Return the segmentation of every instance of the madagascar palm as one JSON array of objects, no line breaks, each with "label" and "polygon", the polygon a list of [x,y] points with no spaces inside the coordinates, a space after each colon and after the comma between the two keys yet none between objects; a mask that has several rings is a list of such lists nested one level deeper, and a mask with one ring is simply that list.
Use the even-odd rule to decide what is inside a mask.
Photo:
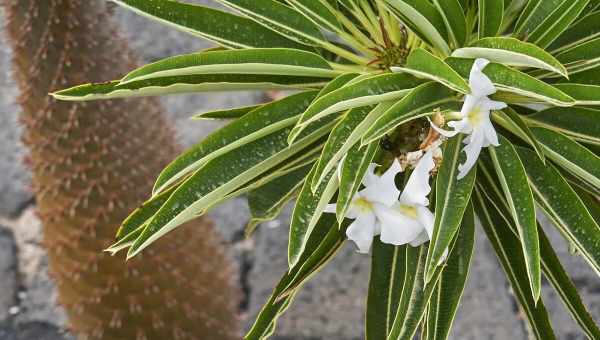
[{"label": "madagascar palm", "polygon": [[[174,228],[232,197],[247,194],[253,217],[248,234],[258,222],[274,218],[285,203],[297,196],[290,228],[288,259],[290,270],[285,273],[248,333],[247,339],[267,338],[274,330],[277,317],[285,311],[302,285],[334,256],[348,236],[364,251],[372,248],[372,268],[366,316],[367,339],[410,339],[421,326],[423,339],[446,339],[464,287],[473,248],[476,215],[493,246],[537,339],[555,338],[540,294],[542,274],[553,285],[588,338],[600,339],[600,333],[536,219],[536,208],[546,214],[578,253],[600,274],[600,209],[597,199],[600,189],[600,131],[598,125],[600,98],[600,3],[588,0],[476,0],[281,0],[217,0],[239,14],[168,0],[113,0],[135,12],[218,44],[218,48],[165,59],[135,70],[112,82],[82,85],[54,93],[55,98],[78,101],[191,92],[242,89],[294,89],[300,91],[268,104],[200,114],[196,119],[226,119],[232,121],[174,160],[157,178],[152,197],[123,224],[111,252],[127,249],[131,258]],[[378,187],[385,200],[372,192]]]}]

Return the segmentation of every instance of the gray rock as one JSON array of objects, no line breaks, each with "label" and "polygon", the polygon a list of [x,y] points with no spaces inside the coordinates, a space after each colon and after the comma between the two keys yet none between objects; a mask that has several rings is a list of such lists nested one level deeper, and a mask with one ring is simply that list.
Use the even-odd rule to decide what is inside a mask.
[{"label": "gray rock", "polygon": [[[21,128],[18,122],[19,108],[17,104],[18,89],[12,77],[10,64],[12,56],[9,49],[5,43],[2,28],[0,26],[0,152],[1,156],[0,161],[0,201],[0,216],[13,217],[17,215],[19,211],[32,197],[28,189],[30,175],[22,162],[24,148],[20,142]],[[4,11],[0,5],[0,22],[4,22]]]},{"label": "gray rock", "polygon": [[[308,339],[327,339],[340,340],[361,339],[364,325],[363,318],[369,273],[369,256],[357,254],[352,244],[347,244],[330,264],[306,284],[288,311],[279,319],[275,339],[303,340]],[[249,281],[251,289],[249,314],[251,323],[283,273],[287,270],[287,249],[289,209],[280,217],[280,228],[267,228],[264,224],[259,228],[254,238],[256,243],[255,254],[256,258],[250,274]]]},{"label": "gray rock", "polygon": [[12,327],[0,327],[0,339],[5,340],[30,340],[34,339],[39,340],[67,340],[72,338],[62,332],[54,326],[48,324],[37,322],[22,324],[14,328]]},{"label": "gray rock", "polygon": [[11,231],[3,226],[0,226],[0,323],[4,322],[11,314],[11,310],[14,313],[17,301],[18,279],[16,246],[14,237]]},{"label": "gray rock", "polygon": [[66,315],[62,307],[58,305],[56,287],[48,272],[48,261],[45,250],[42,244],[43,230],[40,222],[35,213],[35,208],[28,208],[20,218],[9,225],[15,236],[19,257],[19,270],[23,292],[20,299],[20,311],[15,317],[16,323],[43,322],[61,328],[66,328],[67,322]]}]

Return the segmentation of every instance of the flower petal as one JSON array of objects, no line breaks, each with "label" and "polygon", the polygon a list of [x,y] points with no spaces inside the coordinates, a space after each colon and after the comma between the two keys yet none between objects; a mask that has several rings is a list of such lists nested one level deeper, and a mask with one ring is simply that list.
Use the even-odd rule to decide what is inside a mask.
[{"label": "flower petal", "polygon": [[371,247],[374,238],[379,232],[375,215],[373,214],[363,214],[358,217],[348,228],[346,231],[347,238],[351,240],[356,244],[358,248],[358,252],[363,253],[368,253]]},{"label": "flower petal", "polygon": [[484,143],[484,134],[482,130],[476,129],[469,137],[469,143],[465,146],[463,150],[467,156],[466,162],[458,166],[459,173],[457,178],[460,180],[466,176],[470,171],[474,165],[475,165]]},{"label": "flower petal", "polygon": [[486,122],[481,124],[480,128],[483,132],[484,136],[484,141],[483,146],[486,147],[491,145],[495,146],[499,146],[500,144],[499,142],[497,133],[494,127],[489,119]]},{"label": "flower petal", "polygon": [[378,205],[375,210],[376,215],[381,224],[381,241],[388,244],[399,245],[407,244],[416,239],[423,230],[423,225],[417,220],[404,215],[396,210]]},{"label": "flower petal", "polygon": [[441,135],[445,137],[450,138],[455,136],[460,132],[456,131],[451,131],[445,130],[439,127],[428,118],[429,121],[432,128]]},{"label": "flower petal", "polygon": [[375,170],[377,166],[377,164],[373,163],[371,163],[368,167],[362,181],[363,185],[366,187],[373,185],[378,181],[379,177],[375,174]]},{"label": "flower petal", "polygon": [[435,168],[435,164],[433,157],[434,150],[430,150],[420,159],[412,173],[401,195],[400,200],[403,204],[411,204],[425,206],[429,206],[429,201],[427,197],[431,191],[431,188],[429,182],[430,172]]},{"label": "flower petal", "polygon": [[396,187],[395,180],[396,175],[402,170],[400,164],[396,159],[394,161],[388,170],[380,177],[359,193],[370,202],[377,202],[389,207],[390,206],[397,202],[400,192]]},{"label": "flower petal", "polygon": [[481,58],[477,58],[474,63],[471,70],[469,80],[469,84],[471,88],[471,94],[476,97],[484,97],[496,93],[496,88],[488,77],[482,72],[485,67],[490,63],[488,60]]},{"label": "flower petal", "polygon": [[417,237],[417,238],[409,243],[412,247],[417,247],[425,243],[430,240],[430,238],[426,231],[422,231]]}]

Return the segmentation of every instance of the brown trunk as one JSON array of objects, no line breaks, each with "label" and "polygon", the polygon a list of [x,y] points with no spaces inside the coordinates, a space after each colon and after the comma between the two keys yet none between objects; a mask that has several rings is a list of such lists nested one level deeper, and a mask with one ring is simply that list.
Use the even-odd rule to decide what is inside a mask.
[{"label": "brown trunk", "polygon": [[15,51],[13,64],[16,78],[21,89],[22,121],[25,128],[24,139],[28,149],[39,213],[44,225],[45,242],[49,254],[50,270],[58,285],[60,302],[66,307],[72,331],[82,339],[233,339],[237,337],[236,309],[239,295],[232,282],[231,264],[224,254],[220,240],[211,223],[205,219],[181,228],[148,249],[141,257],[126,264],[122,256],[111,257],[101,251],[112,242],[118,225],[148,195],[155,177],[177,151],[172,132],[157,102],[151,99],[72,103],[56,102],[46,94],[51,91],[96,79],[108,80],[120,77],[135,65],[129,49],[117,35],[104,1],[100,0],[4,0],[8,15],[7,32]]}]

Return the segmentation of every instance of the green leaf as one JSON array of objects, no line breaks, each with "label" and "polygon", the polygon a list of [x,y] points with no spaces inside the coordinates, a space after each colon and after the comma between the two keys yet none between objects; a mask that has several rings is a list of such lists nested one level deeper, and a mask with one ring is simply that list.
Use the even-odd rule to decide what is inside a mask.
[{"label": "green leaf", "polygon": [[596,272],[600,274],[600,228],[590,214],[581,200],[557,170],[550,164],[545,165],[537,160],[528,149],[516,148],[528,174],[530,185],[535,195],[536,201],[561,232],[573,243],[582,256]]},{"label": "green leaf", "polygon": [[309,0],[286,0],[300,12],[308,17],[313,20],[316,24],[320,26],[328,29],[331,31],[336,31],[342,28],[339,22],[334,13],[332,13],[328,7],[319,1]]},{"label": "green leaf", "polygon": [[475,224],[472,205],[465,213],[457,242],[449,256],[447,263],[442,272],[437,284],[432,298],[430,302],[430,310],[427,316],[427,334],[424,338],[430,340],[445,340],[448,336],[462,296],[463,292],[469,273],[470,265],[475,246]]},{"label": "green leaf", "polygon": [[[408,340],[412,340],[420,323],[424,316],[426,308],[436,287],[443,270],[441,266],[436,269],[429,284],[425,284],[425,275],[427,251],[427,246],[422,246],[418,248],[407,247],[406,264],[407,270],[402,291],[402,295],[388,339]],[[464,218],[461,224],[460,232],[454,237],[449,246],[449,253],[447,261],[454,263],[457,261],[463,264],[469,262],[474,246],[474,229],[475,225],[472,207],[469,207],[466,211]],[[409,271],[408,266],[416,266],[417,270]],[[410,259],[416,257],[416,263]],[[411,255],[417,252],[417,256]],[[459,273],[451,273],[455,276]]]},{"label": "green leaf", "polygon": [[311,187],[313,191],[322,183],[324,179],[338,164],[347,153],[360,139],[364,132],[382,113],[385,109],[390,107],[391,103],[386,102],[378,105],[377,107],[362,107],[349,110],[346,114],[332,130],[324,147],[311,183]]},{"label": "green leaf", "polygon": [[524,120],[523,116],[519,115],[515,110],[510,107],[508,107],[500,111],[493,112],[493,119],[505,128],[529,144],[536,152],[541,161],[545,163],[545,157],[542,146],[538,142],[530,128]]},{"label": "green leaf", "polygon": [[592,40],[576,45],[570,48],[564,50],[555,56],[557,59],[564,64],[570,64],[577,62],[581,63],[585,62],[584,67],[578,66],[584,70],[597,66],[598,60],[600,57],[600,53],[598,50],[600,47],[600,37]]},{"label": "green leaf", "polygon": [[365,174],[374,157],[378,150],[379,144],[377,141],[366,146],[355,144],[347,153],[341,165],[340,178],[340,182],[336,207],[336,215],[340,224],[343,219],[350,205],[355,194],[359,189]]},{"label": "green leaf", "polygon": [[438,82],[454,90],[468,95],[471,92],[468,84],[461,76],[442,60],[432,54],[421,48],[417,48],[411,52],[411,53],[408,57],[405,67],[391,67],[391,70],[395,72],[402,72],[414,75],[414,76],[431,80]]},{"label": "green leaf", "polygon": [[594,39],[600,37],[600,12],[595,12],[586,16],[572,25],[565,31],[550,45],[549,49],[555,54],[570,48],[582,45],[584,43]]},{"label": "green leaf", "polygon": [[543,146],[547,156],[563,168],[592,185],[593,187],[600,188],[600,158],[586,148],[566,136],[548,129],[535,126],[532,130],[536,137]]},{"label": "green leaf", "polygon": [[549,241],[540,227],[540,246],[542,258],[542,268],[547,279],[553,286],[575,321],[578,323],[589,339],[600,339],[600,330],[591,316],[577,291],[576,287],[567,273],[553,249],[552,245]]},{"label": "green leaf", "polygon": [[231,192],[286,160],[308,146],[323,138],[331,129],[332,122],[310,130],[300,138],[294,147],[290,148],[286,138],[292,128],[286,128],[244,145],[212,160],[207,163],[182,183],[151,220],[141,236],[136,241],[129,250],[128,258],[135,256],[145,248],[171,230],[203,213],[215,203],[220,201]]},{"label": "green leaf", "polygon": [[452,57],[470,58],[474,59],[479,58],[484,58],[496,63],[512,66],[525,67],[530,67],[547,70],[555,73],[566,78],[568,77],[567,69],[553,56],[534,44],[523,42],[517,39],[505,37],[494,37],[492,38],[486,38],[478,40],[466,47],[456,50],[452,53]]},{"label": "green leaf", "polygon": [[193,115],[190,119],[197,120],[220,120],[235,119],[240,118],[250,112],[263,106],[263,104],[258,104],[260,105],[255,105],[243,107],[228,109],[204,112]]},{"label": "green leaf", "polygon": [[[483,71],[492,81],[499,91],[503,91],[520,95],[539,101],[549,103],[556,106],[574,106],[575,100],[566,94],[554,87],[524,73],[503,65],[495,63],[490,63]],[[445,60],[447,63],[465,78],[468,78],[474,60],[469,59],[455,58],[452,57]]]},{"label": "green leaf", "polygon": [[549,340],[556,339],[551,326],[547,312],[541,299],[536,303],[533,299],[533,295],[530,288],[527,272],[521,245],[518,239],[514,237],[508,224],[492,205],[490,201],[486,201],[480,189],[476,189],[474,196],[474,203],[477,214],[482,225],[510,282],[514,292],[528,320],[531,327],[532,335],[539,340]]},{"label": "green leaf", "polygon": [[534,301],[538,302],[541,292],[541,278],[540,255],[536,216],[533,194],[529,186],[526,172],[520,159],[513,145],[505,138],[500,135],[500,145],[497,147],[492,147],[488,148],[492,160],[500,183],[510,210],[511,215],[518,231],[523,252],[529,281]]},{"label": "green leaf", "polygon": [[318,26],[311,21],[296,10],[286,5],[274,0],[216,0],[219,2],[234,9],[239,11],[260,24],[278,33],[302,44],[315,44],[316,41],[324,41],[325,39],[321,33]]},{"label": "green leaf", "polygon": [[310,52],[291,49],[271,48],[269,49],[251,49],[215,51],[182,55],[171,57],[146,65],[129,73],[121,80],[121,84],[148,79],[168,77],[207,74],[252,74],[315,77],[335,77],[340,73],[332,70],[327,61],[318,55]]},{"label": "green leaf", "polygon": [[560,7],[563,2],[572,2],[568,0],[530,0],[522,12],[522,13],[517,22],[514,34],[519,37],[526,38],[550,16],[554,10]]},{"label": "green leaf", "polygon": [[430,282],[434,274],[436,269],[442,260],[445,252],[458,230],[469,201],[474,184],[476,175],[475,167],[465,177],[459,180],[457,179],[458,171],[458,165],[464,161],[466,157],[461,151],[462,147],[463,136],[459,135],[452,138],[447,141],[443,152],[444,158],[437,175],[435,188],[436,192],[435,201],[436,205],[435,210],[435,219],[434,228],[429,251],[427,256],[426,275],[426,282]]},{"label": "green leaf", "polygon": [[304,265],[299,265],[286,272],[280,280],[270,297],[259,313],[252,327],[244,337],[245,340],[259,340],[266,339],[274,331],[276,322],[278,317],[283,314],[290,305],[298,289],[294,291],[286,297],[282,299],[280,295],[300,272],[302,266],[304,272],[315,273],[324,266],[323,261],[319,261],[323,256],[324,250],[329,250],[328,253],[332,253],[330,250],[340,246],[338,244],[344,240],[345,228],[338,228],[336,224],[334,216],[324,216],[316,227],[314,232],[307,243],[306,250],[299,262]]},{"label": "green leaf", "polygon": [[266,104],[224,127],[212,133],[201,142],[180,155],[161,172],[154,186],[153,193],[158,193],[200,168],[209,161],[217,157],[276,131],[292,125],[298,120],[299,116],[317,95],[317,91],[310,91],[293,95],[272,103]]},{"label": "green leaf", "polygon": [[295,42],[260,25],[249,19],[241,17],[225,12],[202,6],[183,3],[170,0],[112,0],[112,1],[137,13],[180,30],[212,41],[220,45],[231,48],[272,47],[287,47],[301,49],[306,49],[306,47]]},{"label": "green leaf", "polygon": [[456,0],[433,0],[434,5],[437,7],[444,21],[451,42],[454,48],[462,47],[466,43],[467,37],[467,25],[463,7],[461,5],[460,1]]},{"label": "green leaf", "polygon": [[[543,22],[536,27],[528,35],[527,40],[532,42],[539,46],[544,48],[548,46],[577,19],[590,0],[565,0],[557,7],[553,9],[552,13],[546,16]],[[553,2],[546,0],[542,2]]]},{"label": "green leaf", "polygon": [[555,84],[555,87],[570,96],[575,99],[576,105],[587,106],[600,106],[600,86],[596,85],[565,83]]},{"label": "green leaf", "polygon": [[586,143],[600,145],[600,126],[597,124],[600,117],[600,110],[578,107],[570,108],[550,108],[527,116],[527,122],[532,125],[542,127],[562,133],[576,140]]},{"label": "green leaf", "polygon": [[104,99],[151,96],[212,91],[256,90],[277,89],[299,89],[317,87],[329,80],[327,78],[315,77],[306,77],[271,75],[222,74],[205,74],[189,76],[176,76],[150,79],[121,84],[117,81],[86,84],[59,91],[51,94],[55,99],[67,101],[84,101]]},{"label": "green leaf", "polygon": [[[414,334],[412,331],[414,320],[407,317],[409,313],[414,314],[415,308],[420,309],[424,304],[422,300],[429,300],[429,297],[423,296],[425,284],[424,280],[425,262],[427,254],[427,246],[423,245],[419,247],[405,246],[406,252],[404,257],[406,262],[404,277],[400,299],[397,306],[393,323],[387,338],[388,340],[411,339]],[[404,323],[411,323],[406,325]],[[414,317],[414,315],[409,316]]]},{"label": "green leaf", "polygon": [[314,101],[302,116],[295,131],[290,137],[291,142],[297,134],[301,132],[304,127],[311,123],[331,114],[353,108],[377,104],[385,101],[396,100],[402,98],[413,88],[421,83],[421,81],[409,75],[403,74],[382,74],[352,83],[331,92]]},{"label": "green leaf", "polygon": [[391,12],[398,17],[398,19],[407,25],[414,33],[446,55],[450,55],[450,49],[445,38],[447,36],[444,20],[436,8],[429,1],[411,0],[385,0]]},{"label": "green leaf", "polygon": [[498,33],[502,24],[504,9],[504,0],[478,0],[478,36],[481,38],[492,36],[496,36]]},{"label": "green leaf", "polygon": [[248,195],[248,203],[251,215],[251,219],[247,226],[245,231],[246,237],[250,236],[256,228],[258,224],[275,219],[280,213],[283,208],[300,189],[313,165],[314,164],[310,163],[288,174],[270,182],[252,191]]},{"label": "green leaf", "polygon": [[[576,321],[591,339],[597,338],[599,333],[597,326],[584,305],[573,283],[560,262],[541,226],[538,226],[542,270],[546,278],[554,287]],[[494,184],[492,179],[488,176],[486,181],[479,181],[478,185],[482,188],[481,193],[487,200],[490,209],[494,208],[506,226],[510,228],[515,238],[518,238],[518,231],[510,221],[508,204],[504,202],[497,184]]]},{"label": "green leaf", "polygon": [[373,243],[371,268],[367,301],[366,320],[366,340],[373,340],[386,339],[389,333],[396,314],[401,295],[404,282],[406,259],[406,245],[402,246],[395,246],[383,243],[376,237]]},{"label": "green leaf", "polygon": [[317,168],[316,163],[307,177],[297,200],[292,216],[292,220],[290,226],[290,231],[288,249],[288,261],[290,268],[294,267],[298,262],[304,251],[308,240],[324,210],[325,207],[336,192],[339,183],[336,174],[335,170],[331,171],[324,180],[322,184],[314,192],[311,188],[311,183]]},{"label": "green leaf", "polygon": [[380,118],[375,121],[365,133],[362,139],[362,144],[364,145],[375,141],[402,124],[415,119],[429,115],[437,109],[456,101],[455,94],[448,88],[440,84],[434,82],[430,82],[418,86],[407,95],[382,114]]}]

